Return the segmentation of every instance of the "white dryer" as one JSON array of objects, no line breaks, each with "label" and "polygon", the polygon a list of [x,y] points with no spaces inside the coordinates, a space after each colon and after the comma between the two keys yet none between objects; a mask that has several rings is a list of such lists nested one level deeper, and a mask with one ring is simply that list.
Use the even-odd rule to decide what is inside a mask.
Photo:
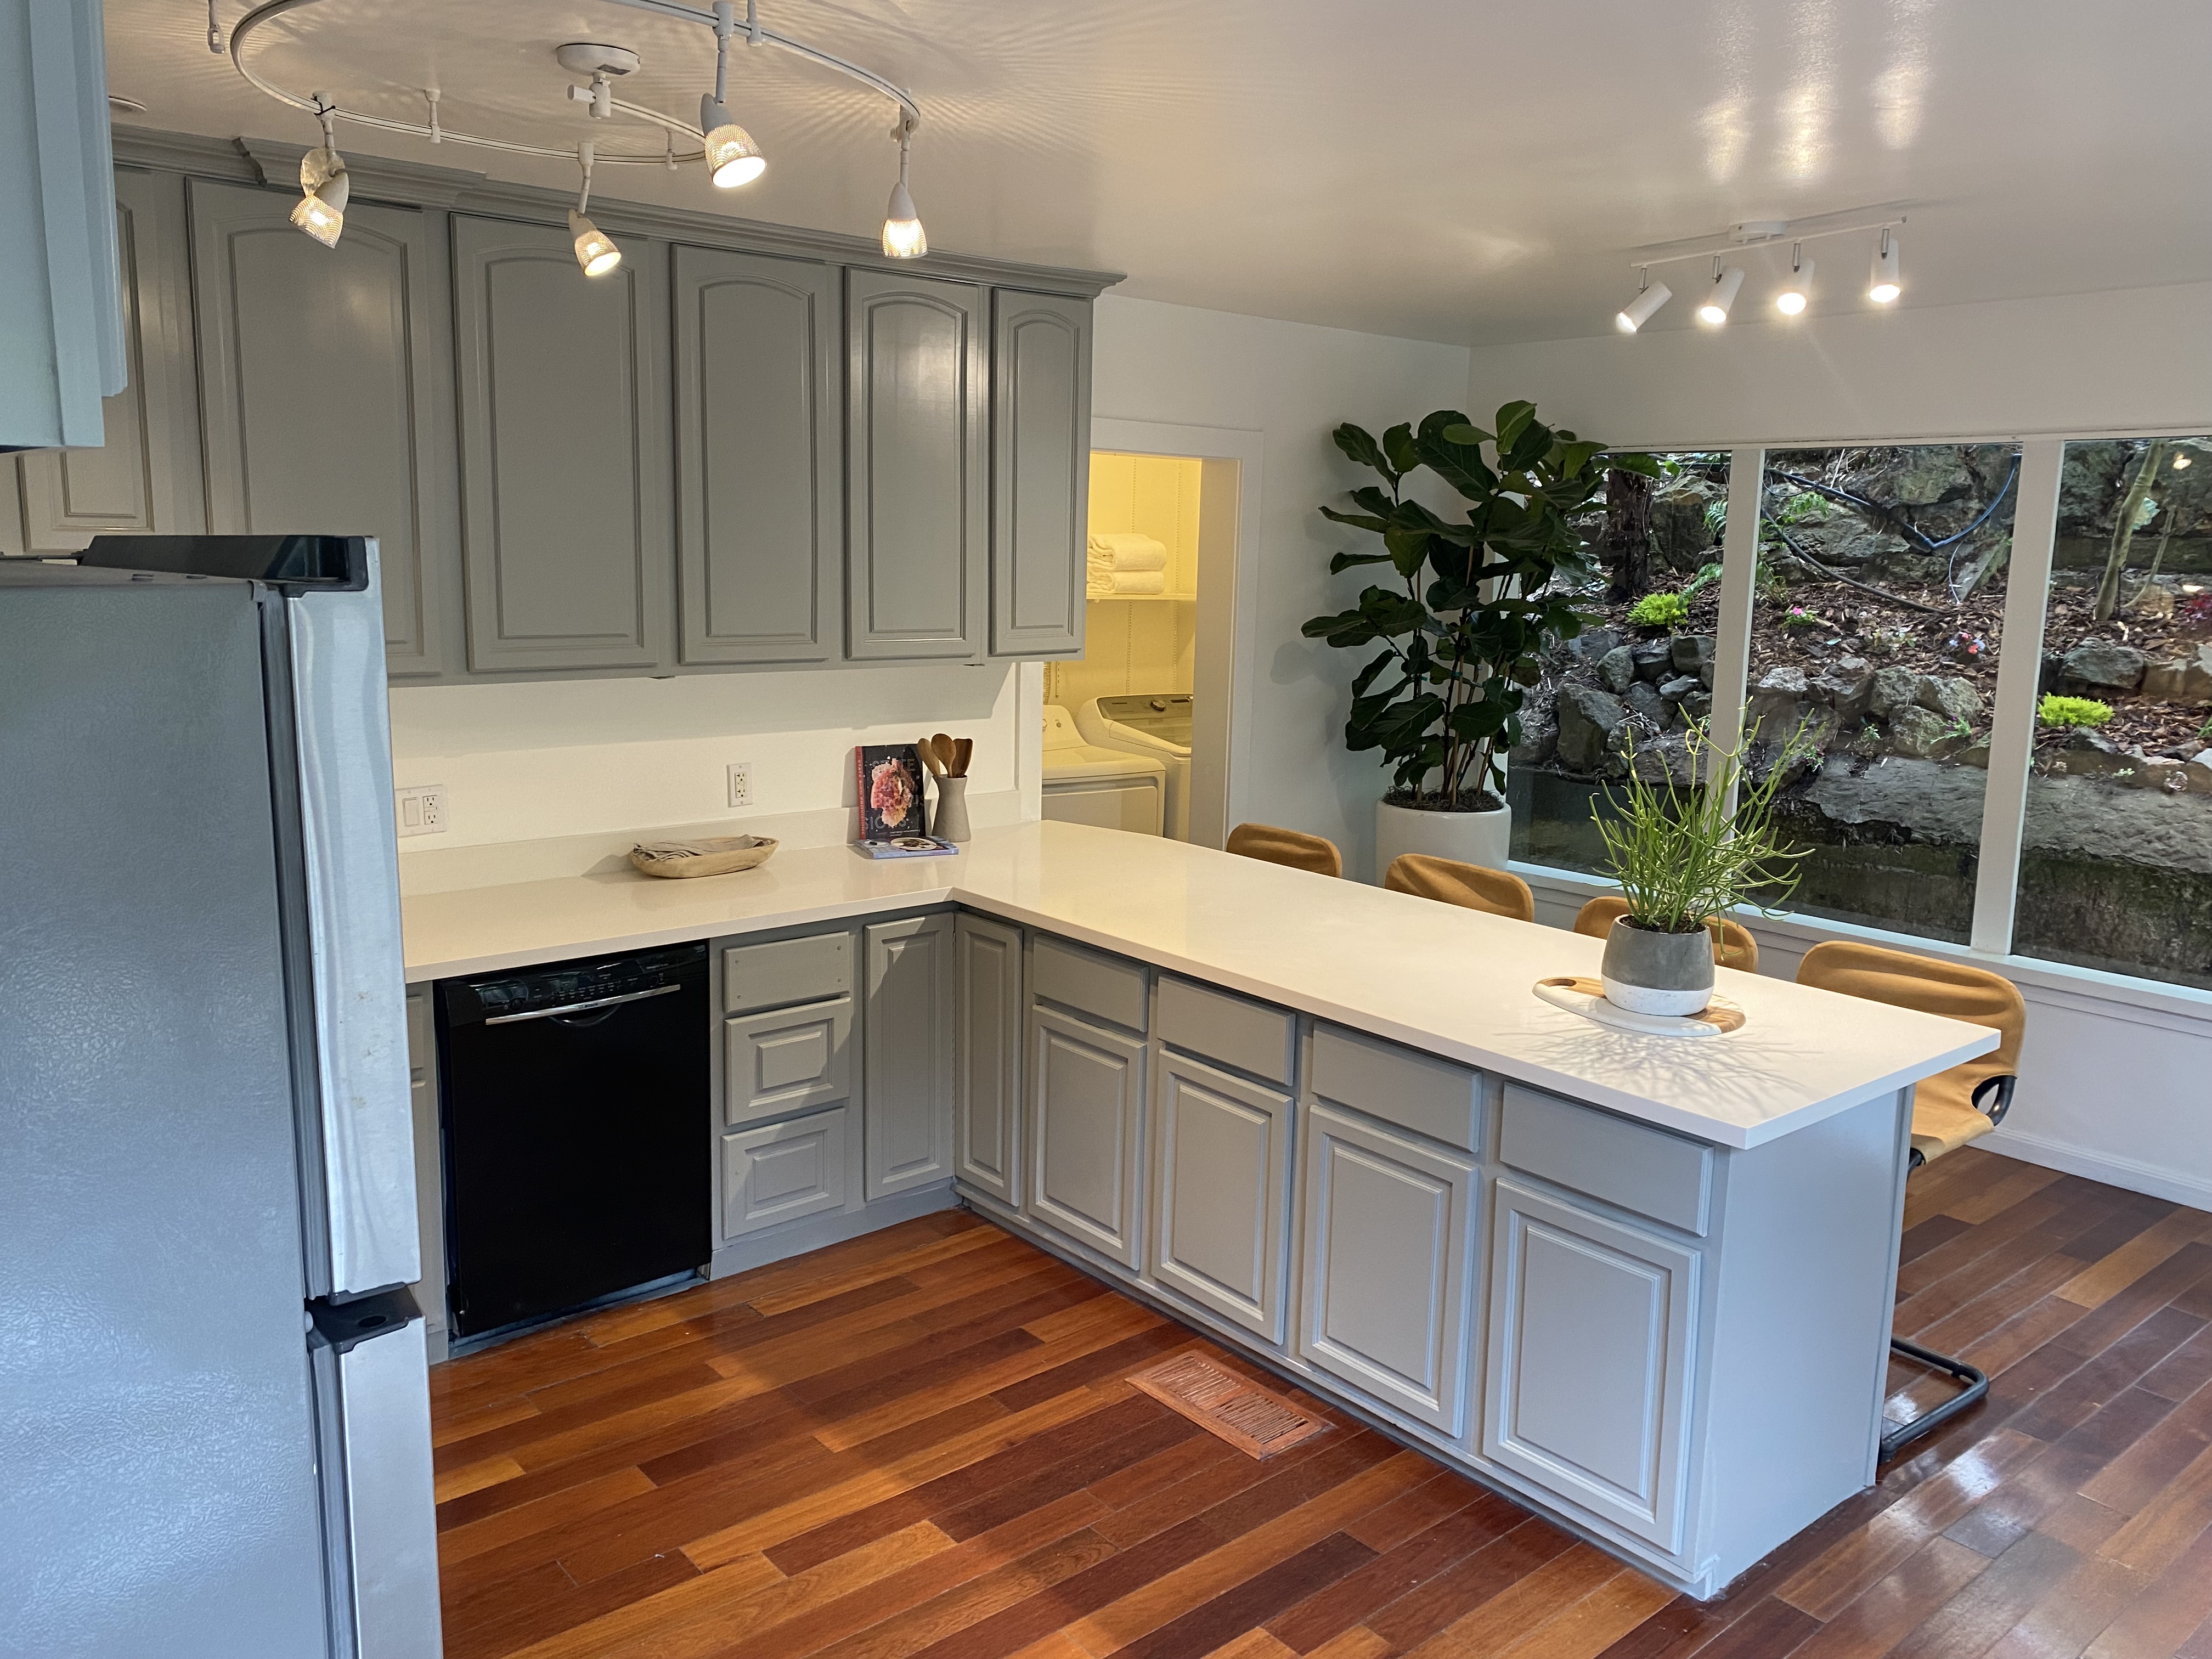
[{"label": "white dryer", "polygon": [[1168,795],[1167,768],[1159,759],[1121,750],[1086,744],[1067,708],[1048,703],[1043,707],[1042,815],[1045,818],[1159,836],[1165,822]]},{"label": "white dryer", "polygon": [[1166,768],[1166,834],[1175,839],[1188,841],[1193,717],[1193,696],[1188,693],[1161,693],[1110,696],[1089,700],[1076,711],[1076,724],[1084,741],[1096,747],[1153,757]]}]

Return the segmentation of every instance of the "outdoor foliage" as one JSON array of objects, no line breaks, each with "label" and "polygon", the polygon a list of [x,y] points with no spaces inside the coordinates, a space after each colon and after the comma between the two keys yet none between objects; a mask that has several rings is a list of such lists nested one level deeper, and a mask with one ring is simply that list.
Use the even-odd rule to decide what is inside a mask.
[{"label": "outdoor foliage", "polygon": [[1690,615],[1689,601],[1680,592],[1651,592],[1637,600],[1628,613],[1628,622],[1641,628],[1672,628],[1686,622]]},{"label": "outdoor foliage", "polygon": [[2103,701],[2085,697],[2044,694],[2038,708],[2038,722],[2044,726],[2063,729],[2100,727],[2109,723],[2113,716],[2113,708]]},{"label": "outdoor foliage", "polygon": [[[1353,609],[1307,621],[1302,633],[1339,648],[1383,646],[1355,677],[1345,738],[1351,750],[1380,750],[1398,791],[1449,809],[1481,806],[1484,787],[1503,785],[1502,751],[1520,741],[1522,698],[1542,678],[1539,657],[1548,642],[1578,634],[1584,619],[1567,597],[1547,591],[1562,567],[1581,570],[1580,538],[1568,521],[1598,494],[1609,468],[1658,476],[1658,463],[1645,455],[1611,455],[1604,445],[1538,422],[1534,404],[1521,400],[1500,407],[1490,432],[1449,410],[1389,428],[1380,439],[1348,422],[1333,434],[1340,451],[1383,479],[1352,492],[1352,511],[1322,507],[1324,517],[1380,537],[1382,551],[1337,553],[1331,574],[1360,565],[1389,564],[1401,586],[1369,586]],[[1441,516],[1405,494],[1406,480],[1424,466],[1469,503],[1462,519]]]}]

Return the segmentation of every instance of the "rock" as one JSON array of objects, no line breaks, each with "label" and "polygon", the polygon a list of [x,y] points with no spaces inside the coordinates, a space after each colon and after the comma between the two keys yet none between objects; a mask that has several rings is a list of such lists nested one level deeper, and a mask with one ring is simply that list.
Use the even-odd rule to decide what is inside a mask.
[{"label": "rock", "polygon": [[1986,771],[1990,764],[1990,745],[1987,738],[1971,742],[1954,757],[1959,764]]},{"label": "rock", "polygon": [[2041,655],[2039,674],[2038,690],[2040,695],[2058,691],[2063,675],[2063,659],[2056,653],[2046,651]]},{"label": "rock", "polygon": [[1699,478],[1687,475],[1663,484],[1654,492],[1651,526],[1653,544],[1661,561],[1673,570],[1687,573],[1720,556],[1713,532],[1707,521],[1708,506],[1719,499],[1719,489]]},{"label": "rock", "polygon": [[1633,716],[1656,728],[1663,730],[1673,722],[1675,708],[1665,701],[1657,689],[1647,681],[1638,680],[1630,687],[1622,700],[1628,712]]},{"label": "rock", "polygon": [[1856,724],[1866,713],[1874,675],[1871,666],[1863,657],[1846,656],[1838,659],[1808,684],[1815,697],[1836,708],[1839,723]]},{"label": "rock", "polygon": [[1887,746],[1893,753],[1911,758],[1929,758],[1946,738],[1953,735],[1952,724],[1941,716],[1915,705],[1894,710],[1887,719]]},{"label": "rock", "polygon": [[1658,688],[1660,696],[1668,703],[1679,705],[1688,696],[1701,690],[1701,682],[1694,677],[1684,676],[1662,681]]},{"label": "rock", "polygon": [[2050,774],[2082,779],[2097,779],[2124,781],[2132,777],[2142,763],[2141,757],[2129,755],[2111,741],[2092,732],[2078,732],[2051,763]]},{"label": "rock", "polygon": [[2182,763],[2178,757],[2161,756],[2145,758],[2138,766],[2133,775],[2121,781],[2138,787],[2166,790],[2176,793],[2186,787]]},{"label": "rock", "polygon": [[1555,703],[1533,699],[1524,705],[1521,716],[1522,740],[1509,751],[1509,763],[1519,766],[1538,766],[1548,762],[1557,750],[1559,730]]},{"label": "rock", "polygon": [[1561,689],[1555,705],[1557,723],[1556,754],[1559,763],[1574,771],[1588,773],[1602,770],[1610,757],[1612,740],[1626,720],[1627,711],[1617,697],[1591,686],[1571,686]]},{"label": "rock", "polygon": [[2208,750],[2185,763],[2182,769],[2185,789],[2191,794],[2212,795],[2212,750]]},{"label": "rock", "polygon": [[1713,636],[1699,635],[1676,635],[1670,642],[1671,661],[1676,673],[1705,679],[1710,676],[1714,653],[1715,641]]},{"label": "rock", "polygon": [[1898,505],[1928,506],[1967,492],[1972,485],[1958,449],[1951,446],[1920,446],[1892,452],[1900,461],[1887,479],[1887,492],[1878,489],[1871,493]]},{"label": "rock", "polygon": [[1601,681],[1607,690],[1616,695],[1626,691],[1636,678],[1631,648],[1624,645],[1611,649],[1598,663],[1597,671]]},{"label": "rock", "polygon": [[1686,787],[1695,781],[1694,761],[1681,734],[1669,732],[1662,735],[1638,750],[1630,766],[1634,776],[1646,781]]},{"label": "rock", "polygon": [[1617,630],[1607,626],[1586,630],[1571,641],[1571,647],[1576,655],[1584,661],[1595,663],[1601,660],[1621,643],[1621,636]]},{"label": "rock", "polygon": [[1983,700],[1978,689],[1965,678],[1924,675],[1920,677],[1917,693],[1918,706],[1953,721],[1971,726],[1983,713]]},{"label": "rock", "polygon": [[1709,690],[1699,690],[1685,696],[1680,705],[1681,714],[1686,720],[1699,721],[1710,720],[1712,710],[1712,697]]},{"label": "rock", "polygon": [[1636,678],[1654,683],[1665,676],[1672,664],[1671,641],[1667,640],[1638,641],[1630,647]]},{"label": "rock", "polygon": [[2094,689],[2131,692],[2142,683],[2148,663],[2145,653],[2133,647],[2093,641],[2065,653],[2062,665],[2062,678],[2069,684]]},{"label": "rock", "polygon": [[1917,702],[1920,677],[1909,669],[1893,666],[1875,671],[1871,679],[1866,711],[1877,718],[1888,720],[1898,713],[1915,706]]},{"label": "rock", "polygon": [[1784,696],[1793,698],[1802,698],[1808,691],[1808,681],[1802,670],[1793,666],[1780,666],[1770,670],[1759,678],[1753,688],[1754,695]]},{"label": "rock", "polygon": [[2189,653],[2175,659],[2148,665],[2141,683],[2141,695],[2155,701],[2197,702],[2212,702],[2212,645],[2198,645]]}]

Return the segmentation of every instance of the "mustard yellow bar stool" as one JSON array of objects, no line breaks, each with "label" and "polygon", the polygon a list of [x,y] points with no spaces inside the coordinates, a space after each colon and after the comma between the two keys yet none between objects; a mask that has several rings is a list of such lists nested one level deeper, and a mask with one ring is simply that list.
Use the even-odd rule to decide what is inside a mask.
[{"label": "mustard yellow bar stool", "polygon": [[[1909,1164],[1913,1169],[1991,1132],[2006,1115],[2012,1099],[2026,1024],[2025,1003],[2016,987],[1999,975],[1972,966],[1869,945],[1840,940],[1818,944],[1803,957],[1796,978],[1801,984],[1990,1026],[2002,1034],[1997,1048],[1917,1084],[1914,1095]],[[1883,1436],[1881,1455],[1892,1458],[1901,1446],[1969,1408],[1989,1392],[1987,1375],[1962,1361],[1893,1335],[1892,1350],[1948,1374],[1966,1386],[1954,1398]]]},{"label": "mustard yellow bar stool", "polygon": [[1224,844],[1227,852],[1337,878],[1342,876],[1342,860],[1338,848],[1326,838],[1271,825],[1249,823],[1237,825],[1230,834]]},{"label": "mustard yellow bar stool", "polygon": [[1534,921],[1534,894],[1525,882],[1512,873],[1431,855],[1407,853],[1395,859],[1387,870],[1382,885],[1388,889],[1528,922]]},{"label": "mustard yellow bar stool", "polygon": [[[1716,925],[1715,963],[1747,972],[1757,972],[1759,949],[1756,939],[1743,925],[1729,918],[1712,918]],[[1620,895],[1606,895],[1589,900],[1577,914],[1573,930],[1579,933],[1601,939],[1608,936],[1614,921],[1628,912],[1628,902]]]}]

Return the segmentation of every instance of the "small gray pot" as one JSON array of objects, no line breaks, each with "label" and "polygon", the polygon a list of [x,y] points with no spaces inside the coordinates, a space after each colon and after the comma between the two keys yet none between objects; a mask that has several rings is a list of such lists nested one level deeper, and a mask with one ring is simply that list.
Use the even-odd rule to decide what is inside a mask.
[{"label": "small gray pot", "polygon": [[1606,1000],[1624,1009],[1646,1015],[1690,1016],[1704,1011],[1711,1002],[1715,978],[1711,934],[1702,927],[1693,933],[1671,933],[1638,927],[1624,915],[1615,921],[1607,939],[1601,970]]},{"label": "small gray pot", "polygon": [[931,824],[931,833],[939,839],[956,842],[966,842],[972,834],[965,797],[968,779],[964,776],[938,778],[935,808]]}]

